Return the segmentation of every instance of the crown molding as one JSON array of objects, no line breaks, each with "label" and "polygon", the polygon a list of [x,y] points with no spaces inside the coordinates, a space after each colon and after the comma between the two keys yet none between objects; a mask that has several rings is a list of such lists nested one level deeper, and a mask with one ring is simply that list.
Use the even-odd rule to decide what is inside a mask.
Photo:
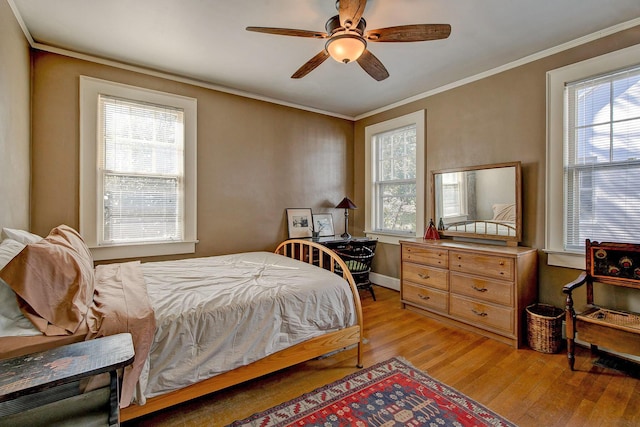
[{"label": "crown molding", "polygon": [[355,121],[380,113],[450,90],[491,76],[544,58],[570,49],[599,39],[636,26],[640,25],[640,17],[608,28],[607,28],[560,45],[544,50],[509,63],[489,70],[425,92],[416,95],[383,107],[356,116]]},{"label": "crown molding", "polygon": [[356,121],[456,88],[491,76],[535,61],[619,32],[640,25],[640,17],[593,33],[554,47],[544,50],[509,63],[457,81],[404,99],[380,108],[369,111],[356,116],[351,116],[314,108],[252,93],[206,82],[192,78],[181,76],[91,55],[73,51],[35,42],[19,12],[13,0],[7,0],[23,32],[31,47],[35,49],[136,72],[230,94],[311,112],[347,120]]}]

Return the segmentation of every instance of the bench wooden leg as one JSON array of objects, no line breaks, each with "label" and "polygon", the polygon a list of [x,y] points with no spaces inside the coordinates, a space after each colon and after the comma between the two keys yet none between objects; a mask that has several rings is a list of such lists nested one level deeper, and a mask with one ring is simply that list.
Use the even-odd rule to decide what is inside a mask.
[{"label": "bench wooden leg", "polygon": [[565,331],[567,339],[567,353],[568,363],[571,371],[575,370],[574,369],[575,361],[575,312],[573,306],[572,294],[568,292],[566,300],[566,315],[565,319],[566,329]]},{"label": "bench wooden leg", "polygon": [[567,353],[568,363],[571,371],[575,370],[574,369],[575,360],[574,347],[574,340],[569,338],[567,338]]},{"label": "bench wooden leg", "polygon": [[122,380],[122,376],[120,375],[118,370],[110,371],[110,386],[109,412],[108,423],[109,427],[116,427],[120,426],[119,408],[120,400],[120,392]]}]

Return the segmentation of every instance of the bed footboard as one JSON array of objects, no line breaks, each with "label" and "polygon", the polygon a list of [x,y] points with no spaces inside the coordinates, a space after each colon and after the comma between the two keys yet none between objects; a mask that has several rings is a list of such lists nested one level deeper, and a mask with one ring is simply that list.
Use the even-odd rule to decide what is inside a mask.
[{"label": "bed footboard", "polygon": [[275,249],[275,253],[309,263],[330,271],[335,272],[337,264],[340,268],[342,277],[348,282],[352,293],[356,312],[357,324],[360,330],[360,338],[358,342],[357,359],[357,366],[362,368],[362,340],[363,322],[362,309],[358,289],[354,280],[346,264],[335,252],[321,244],[312,241],[299,239],[290,239],[283,242]]},{"label": "bed footboard", "polygon": [[139,405],[133,404],[121,410],[120,417],[121,421],[125,421],[199,397],[280,370],[350,346],[357,345],[357,367],[362,367],[363,322],[361,305],[358,291],[353,278],[343,260],[331,250],[321,245],[311,241],[292,239],[282,243],[276,248],[275,253],[302,261],[335,272],[337,264],[342,271],[342,276],[349,284],[353,297],[354,304],[357,322],[352,326],[316,337],[280,351],[250,364],[235,369],[181,389],[148,399],[145,405]]}]

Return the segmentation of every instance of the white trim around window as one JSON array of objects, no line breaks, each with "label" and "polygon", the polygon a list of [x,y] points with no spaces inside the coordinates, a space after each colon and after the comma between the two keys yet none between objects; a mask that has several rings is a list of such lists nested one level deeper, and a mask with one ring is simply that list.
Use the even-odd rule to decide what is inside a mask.
[{"label": "white trim around window", "polygon": [[[196,179],[197,99],[107,81],[80,75],[80,232],[91,250],[95,260],[103,260],[177,254],[194,253],[197,240],[196,219]],[[181,240],[173,242],[155,242],[136,244],[123,244],[99,245],[99,230],[98,199],[100,192],[97,187],[98,147],[98,97],[102,94],[145,103],[175,107],[184,110],[184,235]]]},{"label": "white trim around window", "polygon": [[[400,240],[407,238],[422,237],[425,229],[425,150],[425,110],[420,110],[409,114],[365,127],[365,235],[376,238],[382,243],[399,244]],[[410,125],[416,125],[416,229],[415,234],[381,232],[374,229],[375,217],[374,170],[373,142],[375,135]]]},{"label": "white trim around window", "polygon": [[625,68],[640,63],[640,44],[547,72],[547,142],[546,165],[546,210],[545,251],[548,255],[548,265],[581,269],[585,269],[585,258],[583,252],[572,252],[565,250],[564,240],[566,220],[564,204],[564,154],[563,147],[566,117],[564,97],[564,89],[566,84],[575,81]]}]

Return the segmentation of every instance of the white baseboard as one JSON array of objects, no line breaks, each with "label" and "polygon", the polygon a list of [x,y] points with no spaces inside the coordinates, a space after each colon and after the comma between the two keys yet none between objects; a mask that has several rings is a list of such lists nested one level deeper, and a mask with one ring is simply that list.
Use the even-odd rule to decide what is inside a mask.
[{"label": "white baseboard", "polygon": [[377,273],[371,272],[369,276],[371,282],[377,285],[381,286],[398,291],[400,291],[400,279],[382,275]]}]

